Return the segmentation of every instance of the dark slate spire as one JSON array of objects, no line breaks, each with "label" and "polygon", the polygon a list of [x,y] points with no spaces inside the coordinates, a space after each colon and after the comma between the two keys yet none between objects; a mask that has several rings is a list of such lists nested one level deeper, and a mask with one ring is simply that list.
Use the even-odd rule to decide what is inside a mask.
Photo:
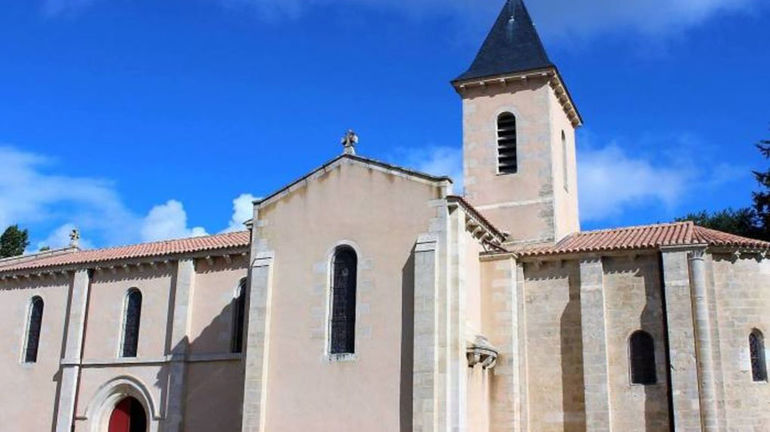
[{"label": "dark slate spire", "polygon": [[534,70],[555,67],[548,57],[546,52],[529,14],[522,0],[507,0],[501,13],[468,71],[455,80],[462,81]]}]

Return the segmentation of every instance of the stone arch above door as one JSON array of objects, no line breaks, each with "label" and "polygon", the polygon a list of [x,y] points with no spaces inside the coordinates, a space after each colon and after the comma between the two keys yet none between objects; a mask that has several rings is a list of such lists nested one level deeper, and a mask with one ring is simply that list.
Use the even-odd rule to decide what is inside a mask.
[{"label": "stone arch above door", "polygon": [[87,430],[91,432],[107,432],[110,416],[119,402],[128,397],[136,399],[142,406],[147,416],[148,432],[158,432],[161,416],[156,403],[145,385],[136,378],[128,376],[122,376],[109,381],[100,388],[90,402],[86,410],[86,421],[88,425]]}]

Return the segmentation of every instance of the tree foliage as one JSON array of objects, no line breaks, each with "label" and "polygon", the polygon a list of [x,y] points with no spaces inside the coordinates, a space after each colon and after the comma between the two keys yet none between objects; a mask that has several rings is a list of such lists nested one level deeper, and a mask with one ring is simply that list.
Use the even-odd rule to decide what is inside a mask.
[{"label": "tree foliage", "polygon": [[7,258],[22,255],[29,244],[29,238],[28,230],[19,228],[18,225],[12,225],[6,229],[0,237],[0,258]]},{"label": "tree foliage", "polygon": [[[763,239],[767,239],[770,229],[770,169],[760,172],[754,170],[754,175],[760,186],[761,190],[753,193],[753,209],[756,215],[758,222],[758,226],[762,228],[763,234]],[[770,159],[770,140],[764,140],[757,144],[757,147],[766,159]]]},{"label": "tree foliage", "polygon": [[692,221],[697,225],[707,228],[751,238],[762,238],[762,230],[758,223],[758,219],[755,210],[747,207],[735,210],[731,208],[711,213],[706,211],[691,213],[682,218],[678,218],[677,221]]}]

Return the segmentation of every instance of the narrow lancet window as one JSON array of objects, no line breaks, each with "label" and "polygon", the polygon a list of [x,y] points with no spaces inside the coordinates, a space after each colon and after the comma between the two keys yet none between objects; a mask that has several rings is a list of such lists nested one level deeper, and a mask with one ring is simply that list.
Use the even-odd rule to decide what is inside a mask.
[{"label": "narrow lancet window", "polygon": [[513,174],[518,171],[517,154],[517,134],[516,117],[511,113],[507,112],[499,115],[497,120],[498,150],[498,174]]},{"label": "narrow lancet window", "polygon": [[233,313],[231,351],[233,353],[241,353],[243,350],[243,340],[245,320],[245,309],[247,285],[247,279],[245,278],[240,281],[237,295],[233,303]]},{"label": "narrow lancet window", "polygon": [[565,133],[562,129],[561,133],[562,153],[562,161],[563,169],[562,169],[564,189],[569,192],[568,166],[567,142]]},{"label": "narrow lancet window", "polygon": [[330,350],[331,354],[351,354],[355,352],[356,293],[357,285],[357,255],[352,248],[344,246],[337,248],[334,255],[333,264],[331,294],[332,298],[331,311],[331,323]]},{"label": "narrow lancet window", "polygon": [[42,320],[44,308],[44,303],[41,297],[35,296],[31,301],[30,306],[25,347],[24,348],[24,363],[36,363],[38,354],[39,342],[42,324]]},{"label": "narrow lancet window", "polygon": [[767,381],[767,369],[765,355],[764,338],[761,331],[754,329],[749,336],[749,342],[751,362],[752,376],[754,382],[763,382]]},{"label": "narrow lancet window", "polygon": [[141,315],[142,303],[142,295],[140,291],[136,289],[132,289],[127,293],[123,335],[123,340],[121,353],[121,357],[132,358],[137,356],[138,343]]},{"label": "narrow lancet window", "polygon": [[637,331],[630,337],[630,343],[631,382],[634,384],[651,385],[657,382],[655,359],[654,339],[650,334],[644,331]]}]

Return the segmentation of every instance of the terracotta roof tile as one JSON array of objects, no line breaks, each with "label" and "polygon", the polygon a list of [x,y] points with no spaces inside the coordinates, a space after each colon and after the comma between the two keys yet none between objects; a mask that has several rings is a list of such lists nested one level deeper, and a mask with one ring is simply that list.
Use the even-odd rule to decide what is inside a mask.
[{"label": "terracotta roof tile", "polygon": [[107,262],[120,260],[174,255],[248,247],[250,240],[250,236],[248,230],[239,232],[148,243],[104,249],[77,251],[55,255],[46,255],[36,259],[26,259],[12,260],[0,263],[0,273],[17,271]]},{"label": "terracotta roof tile", "polygon": [[512,251],[522,256],[531,256],[597,252],[604,251],[644,249],[658,248],[668,246],[682,246],[702,244],[721,247],[734,247],[765,250],[770,248],[770,243],[743,237],[697,226],[690,222],[679,222],[675,223],[641,226],[576,233],[568,236],[555,245],[529,245],[514,247]]}]

